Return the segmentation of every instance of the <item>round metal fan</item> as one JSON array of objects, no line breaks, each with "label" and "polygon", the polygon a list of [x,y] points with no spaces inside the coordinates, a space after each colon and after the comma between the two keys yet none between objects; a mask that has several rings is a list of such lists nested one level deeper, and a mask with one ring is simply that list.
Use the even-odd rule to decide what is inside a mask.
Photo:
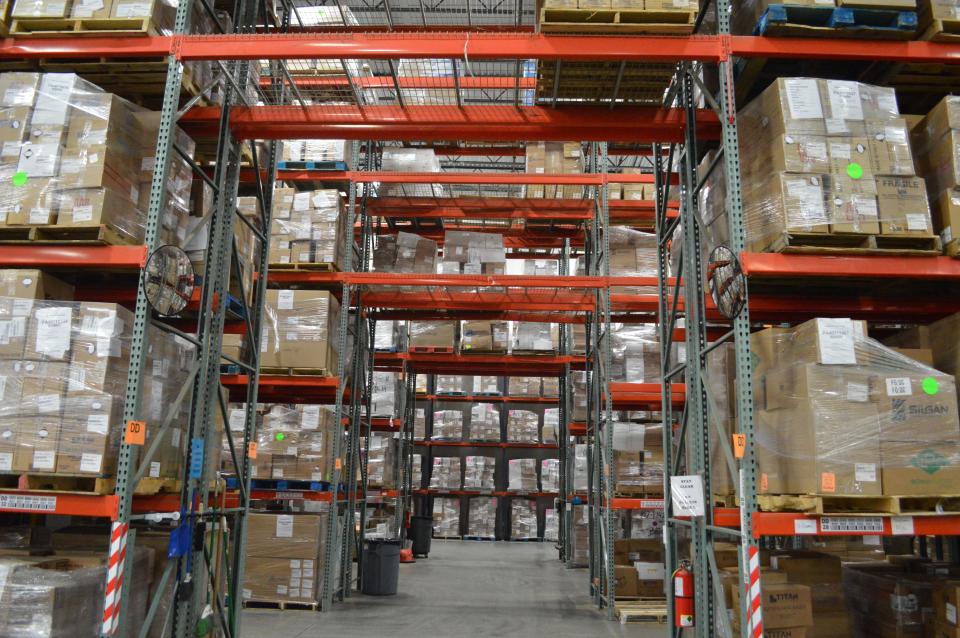
[{"label": "round metal fan", "polygon": [[707,277],[711,296],[719,312],[728,319],[734,319],[739,315],[745,304],[745,278],[738,258],[727,246],[719,245],[711,252],[708,262]]}]

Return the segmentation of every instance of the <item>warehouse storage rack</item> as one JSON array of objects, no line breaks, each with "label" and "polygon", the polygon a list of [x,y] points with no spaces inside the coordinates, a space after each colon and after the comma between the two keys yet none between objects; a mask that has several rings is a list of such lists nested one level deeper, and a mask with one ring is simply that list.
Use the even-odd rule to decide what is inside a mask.
[{"label": "warehouse storage rack", "polygon": [[[588,140],[616,145],[659,144],[680,147],[681,212],[676,218],[668,215],[666,178],[677,165],[655,148],[651,160],[660,178],[656,222],[661,239],[666,240],[678,223],[684,230],[684,268],[679,287],[660,272],[661,301],[631,300],[628,310],[670,316],[683,309],[687,361],[700,362],[710,343],[707,320],[720,320],[705,294],[695,215],[697,145],[720,140],[724,152],[720,157],[730,182],[728,207],[732,253],[743,253],[743,231],[736,178],[738,163],[732,68],[736,58],[808,59],[846,61],[958,63],[955,45],[924,42],[873,42],[778,39],[728,35],[728,7],[719,10],[720,35],[683,37],[551,36],[525,33],[514,24],[503,25],[497,33],[399,34],[390,18],[385,25],[354,25],[348,33],[183,35],[189,2],[179,7],[176,36],[7,39],[0,47],[4,59],[165,58],[170,64],[163,108],[164,131],[168,134],[177,114],[182,63],[195,60],[221,61],[232,71],[233,96],[224,108],[192,106],[178,121],[190,135],[222,140],[215,184],[221,188],[207,284],[202,297],[201,359],[191,421],[195,439],[205,439],[217,396],[219,338],[225,310],[214,303],[229,271],[232,199],[238,181],[258,184],[266,229],[269,225],[271,179],[293,182],[318,179],[309,170],[272,171],[273,158],[248,168],[236,161],[240,141],[311,137],[415,141],[448,144],[452,140],[510,144],[522,140]],[[747,553],[762,535],[793,535],[795,521],[817,519],[807,515],[758,513],[755,506],[756,481],[749,384],[741,382],[739,404],[744,445],[744,484],[739,508],[707,508],[708,514],[691,520],[673,517],[669,497],[664,505],[671,540],[680,527],[694,530],[694,567],[699,575],[696,593],[699,635],[707,635],[720,616],[709,549],[714,535],[729,535],[719,528],[736,529]],[[566,104],[556,96],[521,106],[520,95],[531,85],[522,70],[524,59],[566,63],[643,61],[681,65],[673,101],[667,106],[621,103],[616,86],[599,102]],[[605,291],[612,281],[599,275],[579,280],[593,300],[584,306],[591,315],[593,353],[601,352],[591,386],[593,422],[567,431],[592,436],[592,576],[605,585],[594,589],[595,596],[613,612],[603,593],[612,591],[612,509],[644,505],[612,498],[609,470],[602,463],[612,455],[608,428],[598,427],[617,406],[618,389],[604,382],[602,334],[619,309]],[[956,263],[946,258],[925,259],[905,275],[900,261],[886,257],[824,259],[812,256],[741,254],[740,263],[750,283],[777,277],[844,277],[853,273],[955,282],[960,276]],[[52,513],[110,517],[121,537],[138,512],[162,513],[202,504],[205,520],[217,520],[216,508],[207,508],[206,477],[186,477],[184,493],[176,499],[132,497],[135,450],[124,444],[117,493],[107,497],[59,495],[50,507]],[[389,76],[362,79],[348,71],[329,99],[290,79],[289,66],[272,64],[274,100],[261,105],[240,104],[235,94],[244,84],[243,62],[262,60],[375,60],[390,66]],[[749,322],[804,317],[819,313],[898,318],[903,310],[886,300],[858,296],[847,301],[790,298],[752,295],[748,310],[732,322],[739,379],[749,380]],[[57,248],[4,248],[0,261],[4,266],[140,268],[155,239],[163,180],[154,176],[146,247]],[[397,76],[399,59],[450,59],[463,68],[485,61],[504,61],[515,73],[494,78],[453,76],[440,85],[456,92],[457,105],[386,104],[367,102],[368,94],[384,90],[435,89],[437,83]],[[359,414],[362,392],[346,393],[364,366],[354,365],[349,383],[330,378],[258,378],[255,356],[247,375],[225,380],[235,399],[253,405],[270,391],[338,404],[338,414]],[[699,363],[684,368],[685,393],[668,384],[645,400],[661,406],[666,426],[672,425],[673,404],[684,403],[679,425],[702,443],[707,437],[703,372]],[[236,633],[244,532],[242,522],[231,527],[234,549],[230,564],[230,605],[215,605],[230,636]],[[202,587],[194,587],[190,569],[167,572],[181,583],[176,634],[188,636],[199,612]],[[523,174],[441,173],[399,177],[424,183],[529,184],[537,181]],[[694,109],[695,100],[705,95],[690,68],[694,62],[719,68],[721,99],[707,99],[709,109]],[[957,515],[913,519],[915,534],[960,534]],[[958,310],[956,302],[941,298],[913,306],[910,318],[932,317]],[[372,273],[324,273],[330,286],[342,286],[346,300]],[[420,285],[512,286],[510,278],[446,279],[439,276]],[[592,185],[602,194],[606,176],[546,175],[543,183]],[[252,494],[247,480],[224,513],[242,519]],[[131,375],[125,418],[136,420],[140,372]],[[137,297],[137,336],[141,344],[149,315],[141,284]],[[506,104],[490,98],[461,102],[466,90],[499,92],[510,96]],[[348,171],[342,176],[353,184],[390,179],[389,175]],[[661,323],[661,343],[665,348],[682,328],[666,320]],[[258,343],[259,307],[248,312],[250,343]],[[256,10],[246,6],[237,31],[253,30]],[[444,370],[442,363],[428,357],[413,362],[414,370]],[[158,166],[165,166],[171,151],[170,136],[161,135]],[[343,313],[338,339],[345,345],[349,331],[348,312]],[[556,374],[565,374],[574,358],[556,357]],[[709,486],[709,458],[686,471],[702,473]],[[244,445],[254,438],[252,412],[248,410]],[[203,553],[190,552],[183,565],[203,564]],[[337,517],[331,515],[329,538],[342,534]],[[668,573],[677,563],[674,543],[668,547]],[[596,250],[593,267],[605,272],[602,249]],[[238,474],[249,479],[247,461],[238,459]],[[333,553],[349,544],[328,543],[328,566]],[[613,222],[623,204],[605,206]],[[555,283],[568,289],[578,285],[576,277]],[[8,501],[1,511],[28,510]],[[370,354],[355,347],[353,362]],[[488,362],[499,371],[513,361]],[[142,358],[135,354],[133,370],[142,370]],[[341,581],[339,596],[348,590],[349,578]],[[677,475],[672,458],[664,472]],[[262,298],[265,278],[259,279],[257,295]],[[664,451],[672,449],[667,426]],[[349,214],[355,216],[355,186]],[[314,498],[332,501],[334,492]],[[568,467],[564,489],[570,497]],[[345,444],[354,460],[352,439]],[[574,294],[565,301],[580,304]]]}]

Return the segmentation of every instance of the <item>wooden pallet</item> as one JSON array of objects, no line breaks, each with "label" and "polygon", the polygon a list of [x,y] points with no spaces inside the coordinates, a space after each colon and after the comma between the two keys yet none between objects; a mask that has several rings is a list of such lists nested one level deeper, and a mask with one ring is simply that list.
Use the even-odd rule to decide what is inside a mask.
[{"label": "wooden pallet", "polygon": [[322,368],[288,367],[279,367],[261,366],[260,370],[261,374],[287,376],[318,376],[322,377],[331,376],[326,369]]},{"label": "wooden pallet", "polygon": [[499,355],[497,356],[505,355],[509,352],[505,349],[488,350],[466,349],[461,349],[460,354],[467,355]]},{"label": "wooden pallet", "polygon": [[259,599],[247,599],[243,601],[243,607],[251,609],[260,608],[264,609],[293,610],[305,610],[316,611],[319,607],[319,602],[305,602]]},{"label": "wooden pallet", "polygon": [[436,347],[416,346],[412,346],[408,348],[408,353],[429,354],[454,354],[454,348],[450,347]]},{"label": "wooden pallet", "polygon": [[125,18],[60,18],[26,17],[13,19],[10,29],[10,34],[17,37],[59,37],[65,35],[88,37],[107,35],[132,35],[153,36],[162,35],[151,17]]},{"label": "wooden pallet", "polygon": [[289,272],[304,271],[327,272],[340,272],[339,268],[335,263],[323,262],[315,263],[273,263],[269,265],[269,270],[273,272]]},{"label": "wooden pallet", "polygon": [[[115,490],[116,482],[115,478],[77,474],[55,474],[31,472],[25,473],[0,474],[0,491],[11,490],[27,490],[48,492],[79,493],[102,495],[112,494]],[[145,477],[140,480],[135,489],[135,494],[152,495],[160,493],[176,493],[180,491],[181,483],[178,479]]]},{"label": "wooden pallet", "polygon": [[513,355],[520,356],[547,357],[551,357],[558,356],[558,352],[555,350],[537,350],[515,349],[511,351]]},{"label": "wooden pallet", "polygon": [[757,496],[758,507],[761,511],[778,512],[800,512],[809,514],[878,515],[898,515],[902,514],[921,515],[933,515],[944,512],[960,512],[960,495],[910,496],[849,496],[827,495],[781,495],[761,494]]},{"label": "wooden pallet", "polygon": [[938,255],[942,253],[940,238],[936,235],[920,236],[808,233],[785,232],[771,242],[763,251],[768,252],[810,254],[841,254],[903,256],[927,256]]},{"label": "wooden pallet", "polygon": [[903,11],[895,9],[840,7],[818,7],[784,4],[770,4],[760,17],[754,29],[754,35],[781,37],[833,37],[863,39],[906,40],[913,39],[918,32],[918,18],[915,11]]},{"label": "wooden pallet", "polygon": [[633,622],[660,623],[665,623],[667,616],[667,604],[665,599],[640,599],[632,601],[615,602],[615,614],[622,624]]},{"label": "wooden pallet", "polygon": [[122,234],[117,230],[107,225],[91,227],[74,227],[50,225],[51,226],[15,227],[8,227],[0,228],[0,243],[65,244],[122,245],[133,245],[132,239]]},{"label": "wooden pallet", "polygon": [[460,535],[454,535],[442,536],[434,535],[431,537],[435,540],[462,540],[465,538]]},{"label": "wooden pallet", "polygon": [[696,10],[659,10],[649,11],[642,9],[586,9],[552,8],[541,8],[540,19],[540,30],[544,33],[588,33],[639,34],[686,35],[692,33],[696,17]]}]

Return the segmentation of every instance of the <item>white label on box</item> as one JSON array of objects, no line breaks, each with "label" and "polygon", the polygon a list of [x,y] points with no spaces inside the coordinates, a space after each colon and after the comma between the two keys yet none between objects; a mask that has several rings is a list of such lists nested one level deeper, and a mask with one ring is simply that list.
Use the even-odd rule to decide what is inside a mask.
[{"label": "white label on box", "polygon": [[835,159],[851,159],[851,148],[849,143],[845,142],[830,142],[830,156]]},{"label": "white label on box", "polygon": [[268,350],[268,346],[269,338],[266,330],[261,334],[260,345],[260,349],[261,353],[266,353]]},{"label": "white label on box", "polygon": [[72,308],[68,306],[61,306],[36,309],[35,317],[37,324],[36,332],[35,349],[37,353],[61,360],[69,349],[71,328]]},{"label": "white label on box", "polygon": [[246,423],[246,411],[243,409],[231,409],[228,422],[230,431],[243,431]]},{"label": "white label on box", "polygon": [[290,290],[282,290],[278,292],[278,310],[289,310],[293,309],[294,291]]},{"label": "white label on box", "polygon": [[[828,134],[835,135],[849,133],[848,127],[845,120],[838,118],[825,118],[824,120]],[[832,5],[832,0],[827,1]]]},{"label": "white label on box", "polygon": [[2,104],[5,106],[29,106],[33,105],[35,98],[35,89],[32,87],[21,87],[9,88],[4,94]]},{"label": "white label on box", "polygon": [[143,157],[141,161],[141,171],[154,171],[156,156],[150,156],[148,157]]},{"label": "white label on box", "polygon": [[957,607],[951,603],[945,601],[945,612],[946,620],[953,625],[957,625]]},{"label": "white label on box", "polygon": [[299,559],[292,559],[289,561],[289,565],[291,570],[300,569],[301,565],[301,563]]},{"label": "white label on box", "polygon": [[941,233],[941,238],[943,243],[945,244],[949,243],[952,239],[952,229],[950,226],[946,226]]},{"label": "white label on box", "polygon": [[0,154],[6,157],[11,157],[15,156],[19,158],[20,150],[22,146],[22,142],[7,141],[3,144],[0,150]]},{"label": "white label on box", "polygon": [[794,533],[798,535],[815,535],[818,533],[817,528],[817,523],[816,519],[794,519]]},{"label": "white label on box", "polygon": [[50,177],[57,174],[57,161],[59,157],[60,147],[58,143],[25,143],[22,147],[16,170],[25,174],[28,178],[39,177]]},{"label": "white label on box", "polygon": [[297,568],[291,568],[290,572],[291,576],[291,583],[295,580],[297,581],[297,585],[299,586],[299,581],[301,577],[301,569]]},{"label": "white label on box", "polygon": [[157,461],[150,462],[149,476],[153,478],[158,478],[160,475],[161,463]]},{"label": "white label on box", "polygon": [[293,198],[293,210],[298,211],[305,211],[310,209],[311,205],[311,194],[308,190],[307,192],[296,193]]},{"label": "white label on box", "polygon": [[891,526],[891,533],[894,535],[915,535],[913,517],[907,516],[895,516],[890,518]]},{"label": "white label on box", "polygon": [[290,515],[277,515],[275,535],[278,538],[292,538],[293,534],[294,517]]},{"label": "white label on box", "polygon": [[0,401],[4,400],[5,396],[5,389],[7,380],[7,376],[0,376]]},{"label": "white label on box", "polygon": [[288,589],[287,585],[277,585],[276,590],[278,595],[282,595],[285,596],[288,594]]},{"label": "white label on box", "polygon": [[87,416],[87,423],[86,428],[87,432],[93,433],[105,436],[108,434],[109,422],[109,415],[105,414],[92,414]]},{"label": "white label on box", "polygon": [[[43,75],[39,89],[40,93],[32,119],[33,126],[50,124],[62,126],[66,124],[69,102],[77,76],[70,74],[51,73]],[[66,3],[47,2],[47,8],[52,8],[62,15]]]},{"label": "white label on box", "polygon": [[50,217],[50,208],[32,208],[29,213],[28,218],[28,223],[36,225],[44,225],[48,224]]},{"label": "white label on box", "polygon": [[877,91],[876,95],[877,105],[880,110],[892,115],[898,115],[899,112],[896,100],[896,95],[894,90],[885,88]]},{"label": "white label on box", "polygon": [[289,264],[290,262],[290,256],[288,255],[284,255],[280,257],[280,259],[279,263],[284,264]]},{"label": "white label on box", "polygon": [[181,433],[179,429],[173,429],[171,432],[171,446],[174,448],[180,448],[180,435]]},{"label": "white label on box", "polygon": [[634,566],[637,571],[639,580],[658,580],[662,581],[664,578],[664,566],[662,562],[647,562],[635,561]]},{"label": "white label on box", "polygon": [[76,206],[73,210],[73,222],[82,222],[91,221],[93,218],[93,205],[86,205],[84,206]]},{"label": "white label on box", "polygon": [[870,463],[855,463],[855,480],[862,482],[876,482],[877,478],[876,464]]},{"label": "white label on box", "polygon": [[867,546],[878,546],[882,544],[881,536],[877,535],[863,535],[863,544]]},{"label": "white label on box", "polygon": [[125,2],[116,6],[115,9],[116,17],[151,17],[152,2],[148,1],[146,2]]},{"label": "white label on box", "polygon": [[819,358],[821,364],[856,364],[853,330],[853,322],[847,318],[818,318],[817,323]]},{"label": "white label on box", "polygon": [[85,388],[85,368],[81,365],[71,365],[68,374],[68,392],[82,392]]},{"label": "white label on box", "polygon": [[34,450],[32,465],[33,469],[50,470],[54,469],[55,463],[55,451],[48,451]]},{"label": "white label on box", "polygon": [[848,401],[857,402],[867,402],[869,399],[869,386],[865,384],[853,382],[848,382],[847,385],[846,397]]},{"label": "white label on box", "polygon": [[319,428],[320,412],[320,405],[304,405],[302,409],[301,422],[301,428],[307,430],[313,430]]},{"label": "white label on box", "polygon": [[858,215],[866,217],[878,217],[878,209],[876,200],[871,197],[867,198],[857,198],[854,202],[854,209]]},{"label": "white label on box", "polygon": [[88,453],[81,453],[80,470],[82,472],[87,472],[98,473],[101,471],[103,455],[102,454]]},{"label": "white label on box", "polygon": [[37,396],[37,404],[38,412],[43,413],[50,413],[59,412],[60,408],[60,394],[45,394]]},{"label": "white label on box", "polygon": [[32,310],[34,300],[30,299],[13,299],[12,316],[17,317],[28,317]]},{"label": "white label on box", "polygon": [[682,516],[704,516],[704,497],[702,477],[698,475],[689,475],[685,476],[670,476],[671,486],[671,497],[675,515]]},{"label": "white label on box", "polygon": [[3,453],[0,453],[0,471],[10,471],[12,468],[12,453],[7,452]]},{"label": "white label on box", "polygon": [[286,451],[286,455],[293,456],[297,456],[298,452],[298,447],[296,446],[287,446]]},{"label": "white label on box", "polygon": [[816,80],[805,78],[792,78],[783,80],[791,119],[823,119],[823,112]]},{"label": "white label on box", "polygon": [[242,596],[244,599],[248,599],[252,597],[252,591],[248,589],[243,589],[242,592]]},{"label": "white label on box", "polygon": [[928,227],[926,215],[921,213],[908,213],[906,216],[906,224],[908,230],[927,230]]},{"label": "white label on box", "polygon": [[910,377],[904,377],[900,378],[889,378],[885,379],[887,396],[908,396],[912,395],[912,383]]},{"label": "white label on box", "polygon": [[858,82],[827,79],[827,87],[831,113],[833,117],[848,120],[863,120],[864,118]]}]

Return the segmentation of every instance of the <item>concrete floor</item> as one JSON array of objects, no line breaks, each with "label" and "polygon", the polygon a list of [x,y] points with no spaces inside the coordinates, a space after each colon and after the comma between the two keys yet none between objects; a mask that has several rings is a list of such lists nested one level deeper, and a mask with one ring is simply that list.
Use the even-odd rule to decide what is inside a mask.
[{"label": "concrete floor", "polygon": [[551,638],[614,637],[653,638],[667,635],[664,625],[633,624],[627,625],[603,620],[592,604],[587,591],[587,572],[583,569],[566,570],[558,561],[556,551],[550,543],[443,541],[434,540],[430,557],[401,567],[398,595],[390,597],[369,597],[355,594],[343,604],[336,604],[331,612],[322,614],[306,611],[246,610],[242,616],[242,638],[359,637],[422,638],[546,637]]}]

